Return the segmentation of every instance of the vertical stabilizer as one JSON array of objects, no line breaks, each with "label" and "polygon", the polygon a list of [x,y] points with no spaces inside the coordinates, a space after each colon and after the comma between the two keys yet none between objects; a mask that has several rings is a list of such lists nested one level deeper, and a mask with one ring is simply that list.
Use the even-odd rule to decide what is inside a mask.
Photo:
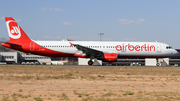
[{"label": "vertical stabilizer", "polygon": [[9,36],[10,40],[10,42],[14,42],[12,43],[16,42],[14,43],[20,42],[31,41],[27,35],[26,34],[21,28],[15,21],[12,17],[5,17],[5,19],[6,23]]}]

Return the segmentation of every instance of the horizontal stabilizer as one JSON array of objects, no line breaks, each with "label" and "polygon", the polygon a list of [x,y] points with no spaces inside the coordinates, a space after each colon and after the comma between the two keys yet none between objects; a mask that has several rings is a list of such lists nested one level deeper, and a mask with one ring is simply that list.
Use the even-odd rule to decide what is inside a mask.
[{"label": "horizontal stabilizer", "polygon": [[20,46],[20,47],[22,46],[17,44],[6,42],[3,43],[8,44],[14,46]]}]

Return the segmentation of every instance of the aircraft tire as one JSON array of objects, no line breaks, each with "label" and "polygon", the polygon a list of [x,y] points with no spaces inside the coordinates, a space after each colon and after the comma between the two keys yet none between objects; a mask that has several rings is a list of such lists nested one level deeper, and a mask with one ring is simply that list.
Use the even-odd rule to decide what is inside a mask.
[{"label": "aircraft tire", "polygon": [[89,64],[91,66],[93,63],[92,59],[91,61],[90,59],[88,62],[88,66]]},{"label": "aircraft tire", "polygon": [[160,63],[157,63],[156,66],[160,66]]}]

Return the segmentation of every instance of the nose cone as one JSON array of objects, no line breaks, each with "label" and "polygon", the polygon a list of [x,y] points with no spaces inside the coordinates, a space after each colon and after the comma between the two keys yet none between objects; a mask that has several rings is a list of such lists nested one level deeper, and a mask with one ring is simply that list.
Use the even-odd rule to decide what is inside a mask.
[{"label": "nose cone", "polygon": [[180,53],[176,50],[173,50],[172,54],[175,56],[179,54]]}]

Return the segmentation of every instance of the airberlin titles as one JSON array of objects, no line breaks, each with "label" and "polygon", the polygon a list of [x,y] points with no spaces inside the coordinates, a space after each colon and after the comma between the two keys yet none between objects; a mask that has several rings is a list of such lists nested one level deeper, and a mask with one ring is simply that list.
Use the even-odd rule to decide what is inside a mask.
[{"label": "airberlin titles", "polygon": [[125,45],[123,42],[122,45],[117,45],[116,48],[117,51],[127,51],[125,50],[134,51],[155,51],[155,47],[156,46],[147,44],[139,45],[132,45],[129,43]]}]

